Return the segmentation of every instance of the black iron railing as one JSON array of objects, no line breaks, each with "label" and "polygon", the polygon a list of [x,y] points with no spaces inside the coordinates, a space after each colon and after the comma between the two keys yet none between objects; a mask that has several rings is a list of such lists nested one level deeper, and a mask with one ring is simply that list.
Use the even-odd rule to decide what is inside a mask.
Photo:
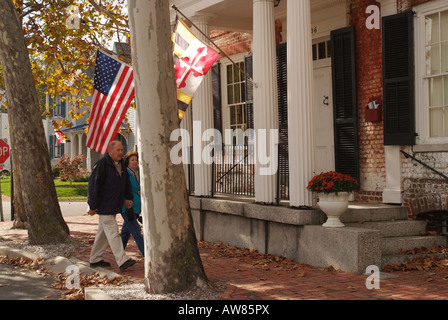
[{"label": "black iron railing", "polygon": [[402,150],[399,151],[407,158],[409,158],[425,167],[435,173],[447,180],[448,180],[448,177],[442,173],[435,169],[418,159],[406,152]]},{"label": "black iron railing", "polygon": [[254,179],[254,172],[255,168],[254,163],[254,147],[250,145],[230,145],[226,146],[223,146],[222,150],[215,150],[215,163],[213,167],[213,194],[217,193],[250,196],[255,196]]},{"label": "black iron railing", "polygon": [[[428,212],[424,212],[417,214],[417,217],[422,218],[426,220],[429,226],[437,227],[441,227],[441,234],[446,236],[448,233],[448,210],[429,210]],[[406,152],[402,150],[399,151],[408,159],[411,159],[416,162],[448,181],[448,176],[442,173],[420,160]]]}]

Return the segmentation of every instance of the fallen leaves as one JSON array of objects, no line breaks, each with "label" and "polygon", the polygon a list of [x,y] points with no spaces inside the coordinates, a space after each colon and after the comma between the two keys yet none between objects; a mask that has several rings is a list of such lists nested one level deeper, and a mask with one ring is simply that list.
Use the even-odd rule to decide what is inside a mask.
[{"label": "fallen leaves", "polygon": [[119,286],[128,282],[128,279],[125,277],[116,277],[112,279],[108,279],[107,277],[100,277],[99,273],[95,273],[90,275],[82,274],[79,275],[79,288],[66,289],[66,283],[68,275],[64,273],[56,276],[56,281],[52,287],[58,290],[64,290],[61,294],[63,300],[84,300],[84,292],[83,288],[88,287],[95,287],[111,285]]},{"label": "fallen leaves", "polygon": [[[243,249],[231,246],[222,242],[214,243],[199,241],[198,243],[198,247],[204,249],[209,249],[212,253],[209,259],[213,259],[217,257],[233,258],[243,260],[251,266],[267,272],[274,272],[278,274],[282,272],[296,272],[294,273],[290,273],[291,276],[299,278],[303,278],[308,275],[306,271],[309,266],[295,261],[289,258],[268,254],[262,254],[254,249]],[[332,272],[340,271],[330,267],[327,271]],[[235,271],[240,272],[246,271],[248,270],[239,268]],[[267,280],[263,277],[258,279],[261,281]]]},{"label": "fallen leaves", "polygon": [[[399,271],[403,272],[412,271],[448,271],[448,248],[443,246],[437,245],[435,247],[429,248],[423,247],[405,251],[400,251],[399,254],[406,255],[416,255],[416,258],[407,258],[403,263],[399,264],[392,265],[388,265],[384,267],[384,271],[387,272]],[[435,254],[445,254],[445,259],[441,258],[440,256]]]},{"label": "fallen leaves", "polygon": [[5,256],[0,256],[0,263],[7,264],[13,266],[21,267],[30,269],[34,270],[43,269],[42,265],[43,259],[39,258],[35,260],[28,258],[25,257],[15,258],[10,259]]},{"label": "fallen leaves", "polygon": [[273,268],[276,271],[290,271],[298,269],[305,265],[294,261],[294,260],[288,258],[267,254],[261,254],[256,250],[247,248],[243,249],[219,242],[216,244],[202,241],[198,241],[198,246],[199,248],[212,250],[214,256],[217,257],[236,258],[241,259],[247,258],[251,260],[250,262],[252,266],[268,271]]},{"label": "fallen leaves", "polygon": [[437,236],[439,235],[438,232],[434,231],[420,231],[419,234],[421,236]]}]

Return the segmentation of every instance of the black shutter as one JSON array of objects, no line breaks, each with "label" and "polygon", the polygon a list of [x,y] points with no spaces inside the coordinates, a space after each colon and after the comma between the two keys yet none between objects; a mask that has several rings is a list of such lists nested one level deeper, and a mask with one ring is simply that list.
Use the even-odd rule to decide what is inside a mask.
[{"label": "black shutter", "polygon": [[332,64],[333,86],[334,110],[335,160],[336,171],[349,175],[358,181],[360,177],[359,168],[358,129],[357,95],[356,78],[355,32],[353,26],[341,29],[331,32],[332,50]]},{"label": "black shutter", "polygon": [[218,63],[212,66],[212,79],[213,101],[213,108],[214,124],[214,128],[218,130],[223,134],[222,121],[222,108],[221,85],[221,65],[222,64]]},{"label": "black shutter", "polygon": [[49,95],[49,103],[50,117],[51,119],[54,115],[54,97],[53,99],[51,95]]},{"label": "black shutter", "polygon": [[285,43],[277,46],[277,66],[278,100],[279,122],[279,140],[281,144],[283,142],[288,143],[288,103],[287,80],[287,44]]},{"label": "black shutter", "polygon": [[[246,91],[246,123],[247,129],[254,129],[254,125],[253,102],[253,85],[247,78],[246,81],[246,87],[245,85]],[[245,71],[252,79],[253,77],[253,55],[251,54],[252,55],[245,56]]]},{"label": "black shutter", "polygon": [[289,197],[287,190],[289,190],[289,150],[288,146],[289,141],[288,134],[288,80],[287,78],[288,74],[287,65],[288,67],[287,58],[287,43],[277,45],[277,73],[278,95],[278,107],[279,125],[278,168],[278,191],[280,199],[288,199]]},{"label": "black shutter", "polygon": [[46,118],[46,94],[42,94],[41,101],[41,105],[42,119],[45,120]]},{"label": "black shutter", "polygon": [[[62,118],[66,118],[67,112],[67,100],[63,100],[65,101],[61,101],[61,116]],[[61,98],[62,100],[62,97]]]},{"label": "black shutter", "polygon": [[415,115],[414,68],[414,38],[413,15],[412,11],[396,15],[384,17],[382,29],[383,35],[383,84],[384,92],[383,96],[384,116],[384,145],[414,145],[416,136],[415,131]]},{"label": "black shutter", "polygon": [[49,137],[49,149],[50,159],[53,159],[54,157],[54,140],[55,136],[51,135]]}]

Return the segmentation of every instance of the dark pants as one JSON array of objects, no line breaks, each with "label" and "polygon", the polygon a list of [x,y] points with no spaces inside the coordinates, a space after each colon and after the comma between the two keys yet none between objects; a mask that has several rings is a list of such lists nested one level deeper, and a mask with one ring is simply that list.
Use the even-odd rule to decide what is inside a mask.
[{"label": "dark pants", "polygon": [[138,216],[136,213],[134,220],[128,221],[128,218],[126,213],[122,213],[123,220],[124,220],[120,235],[122,239],[124,249],[125,248],[126,248],[128,242],[131,234],[134,239],[138,248],[144,257],[144,240],[141,232],[141,228],[137,220]]}]

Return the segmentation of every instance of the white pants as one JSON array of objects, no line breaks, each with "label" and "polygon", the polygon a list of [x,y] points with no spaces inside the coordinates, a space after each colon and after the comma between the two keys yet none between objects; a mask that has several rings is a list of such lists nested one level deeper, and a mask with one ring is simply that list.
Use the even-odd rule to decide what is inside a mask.
[{"label": "white pants", "polygon": [[99,215],[98,230],[95,238],[90,257],[90,263],[94,263],[98,262],[102,260],[102,256],[106,249],[110,245],[112,251],[115,257],[117,263],[119,267],[130,258],[124,253],[123,245],[118,229],[118,225],[116,219],[116,215]]}]

